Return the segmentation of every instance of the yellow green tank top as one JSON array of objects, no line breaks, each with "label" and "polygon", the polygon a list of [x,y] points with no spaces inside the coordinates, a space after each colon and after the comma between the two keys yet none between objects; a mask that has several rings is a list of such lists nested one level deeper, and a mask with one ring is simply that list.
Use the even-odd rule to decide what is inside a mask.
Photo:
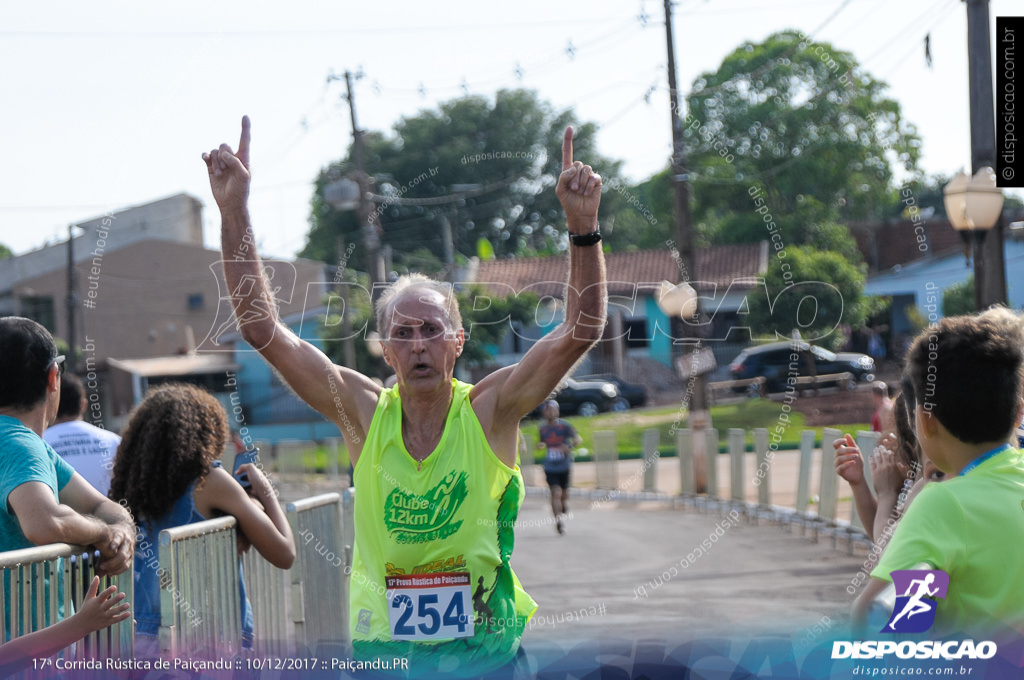
[{"label": "yellow green tank top", "polygon": [[508,468],[493,453],[468,399],[472,386],[453,379],[453,400],[438,447],[420,464],[407,452],[402,435],[402,408],[397,386],[382,392],[353,475],[355,488],[353,565],[350,583],[350,627],[356,659],[405,657],[414,678],[436,669],[457,676],[485,672],[509,662],[517,651],[526,624],[538,606],[522,589],[510,566],[516,519],[525,494],[519,469]]}]

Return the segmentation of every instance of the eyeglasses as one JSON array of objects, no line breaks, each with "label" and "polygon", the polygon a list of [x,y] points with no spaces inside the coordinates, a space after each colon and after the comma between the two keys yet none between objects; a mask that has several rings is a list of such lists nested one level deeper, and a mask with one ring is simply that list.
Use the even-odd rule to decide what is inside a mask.
[{"label": "eyeglasses", "polygon": [[63,376],[65,371],[65,355],[58,355],[51,360],[51,365],[55,363],[58,367],[59,376]]}]

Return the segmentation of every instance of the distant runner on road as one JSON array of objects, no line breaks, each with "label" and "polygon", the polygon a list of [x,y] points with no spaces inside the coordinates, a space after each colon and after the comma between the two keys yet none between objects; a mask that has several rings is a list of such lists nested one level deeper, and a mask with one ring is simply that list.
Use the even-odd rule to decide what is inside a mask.
[{"label": "distant runner on road", "polygon": [[559,418],[560,410],[557,401],[552,399],[546,402],[543,409],[543,415],[546,422],[540,426],[538,447],[547,450],[543,463],[546,478],[551,494],[551,506],[558,533],[564,534],[564,521],[568,514],[568,502],[573,448],[579,444],[579,435],[570,423]]}]

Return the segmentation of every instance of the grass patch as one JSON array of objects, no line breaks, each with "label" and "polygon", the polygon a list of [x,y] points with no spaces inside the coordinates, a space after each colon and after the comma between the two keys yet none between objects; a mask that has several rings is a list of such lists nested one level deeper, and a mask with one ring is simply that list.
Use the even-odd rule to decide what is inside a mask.
[{"label": "grass patch", "polygon": [[[675,456],[675,436],[672,431],[689,427],[688,413],[681,413],[677,406],[634,409],[623,413],[607,413],[592,417],[571,416],[564,419],[573,425],[583,438],[582,447],[592,453],[595,431],[612,430],[616,432],[620,459],[642,458],[642,440],[644,431],[655,427],[659,432],[659,450],[662,457]],[[794,411],[789,412],[789,423],[781,422],[782,404],[765,399],[752,399],[734,404],[711,407],[712,424],[719,431],[719,453],[726,453],[728,428],[743,428],[746,432],[746,449],[753,452],[754,440],[753,429],[766,428],[769,432],[783,435],[779,449],[799,449],[800,433],[807,429],[815,431],[815,445],[821,447],[823,427],[805,427],[805,415]],[[328,471],[328,450],[322,445],[312,445],[301,452],[303,469],[324,473]],[[524,420],[521,428],[536,445],[542,420]],[[855,433],[859,430],[871,430],[870,423],[854,423],[829,426],[844,432]],[[340,446],[338,469],[342,474],[347,470],[349,462],[347,448]],[[543,451],[534,449],[534,458],[539,464],[544,458]],[[575,458],[580,461],[592,460],[590,453]],[[776,428],[784,428],[781,433]]]},{"label": "grass patch", "polygon": [[[661,456],[675,455],[675,439],[674,430],[689,427],[688,413],[680,412],[679,407],[670,406],[628,411],[624,413],[608,413],[588,418],[576,416],[566,418],[577,430],[583,439],[582,447],[591,450],[593,446],[593,432],[603,430],[616,431],[620,459],[642,458],[642,439],[644,430],[655,428],[659,431]],[[795,411],[788,413],[788,423],[780,420],[783,413],[781,403],[763,399],[750,399],[739,403],[710,407],[712,424],[719,432],[719,452],[726,452],[728,428],[741,428],[745,430],[747,451],[752,451],[754,444],[753,429],[766,428],[769,432],[783,435],[779,449],[798,449],[801,432],[808,429],[814,431],[816,446],[821,446],[822,433],[825,427],[805,427],[805,415]],[[540,420],[523,422],[522,431],[530,436],[535,444],[538,440]],[[854,433],[859,430],[870,430],[870,425],[863,422],[830,426],[845,432]],[[543,451],[537,450],[534,458],[539,461],[543,459]],[[576,457],[579,460],[590,460],[590,455]]]}]

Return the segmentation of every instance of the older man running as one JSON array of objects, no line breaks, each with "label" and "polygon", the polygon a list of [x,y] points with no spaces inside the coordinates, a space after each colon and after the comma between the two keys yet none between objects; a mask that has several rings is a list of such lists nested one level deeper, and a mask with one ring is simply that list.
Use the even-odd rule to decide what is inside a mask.
[{"label": "older man running", "polygon": [[520,418],[542,402],[603,333],[606,307],[605,269],[597,220],[602,182],[592,168],[573,159],[573,130],[565,129],[562,170],[555,189],[566,215],[570,235],[569,278],[565,296],[565,322],[535,344],[519,363],[493,372],[474,386],[454,379],[454,367],[465,341],[460,312],[450,287],[418,275],[400,278],[377,301],[376,318],[386,363],[396,372],[397,385],[386,390],[352,368],[335,365],[321,351],[296,336],[269,311],[275,309],[259,258],[235,259],[254,242],[247,204],[250,184],[250,123],[244,118],[237,152],[225,144],[203,155],[222,220],[223,267],[240,331],[303,400],[339,426],[354,466],[356,497],[350,619],[356,657],[407,658],[415,676],[440,668],[462,675],[488,672],[513,661],[526,623],[537,606],[520,587],[509,565],[515,521],[525,492],[515,458]]}]

